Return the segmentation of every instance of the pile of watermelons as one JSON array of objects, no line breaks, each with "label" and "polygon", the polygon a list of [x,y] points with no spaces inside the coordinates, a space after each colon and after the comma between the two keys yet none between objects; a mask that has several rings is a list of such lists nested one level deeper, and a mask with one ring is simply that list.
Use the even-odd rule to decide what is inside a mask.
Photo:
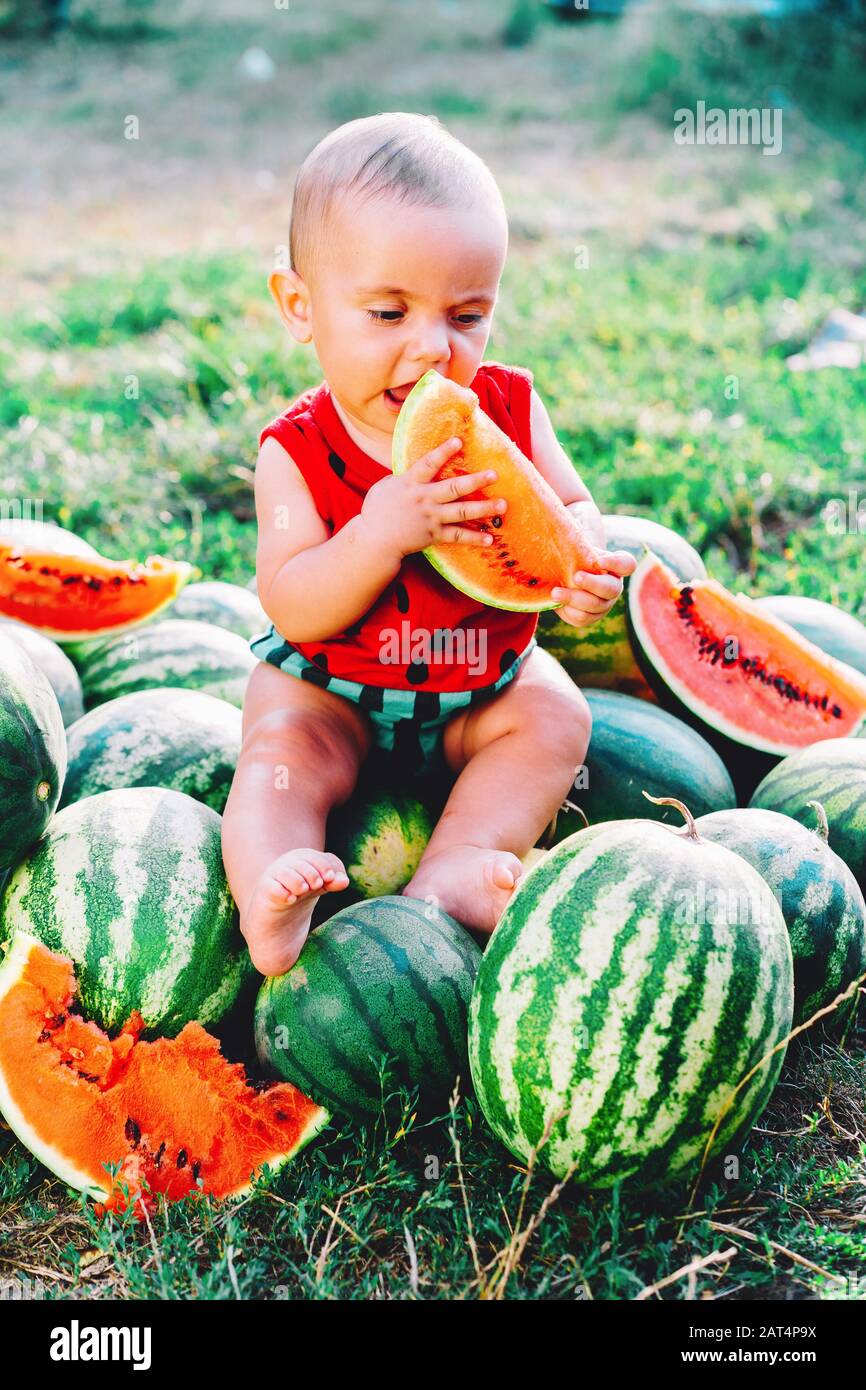
[{"label": "pile of watermelons", "polygon": [[[351,889],[328,902],[296,968],[256,989],[222,866],[219,823],[239,753],[244,686],[256,663],[247,641],[269,625],[253,591],[218,582],[191,583],[183,563],[114,564],[60,528],[28,526],[0,541],[0,709],[1,867],[0,943],[21,942],[0,966],[0,1111],[25,1142],[68,1181],[104,1197],[113,1187],[95,1168],[88,1126],[133,1190],[237,1192],[261,1161],[284,1161],[333,1114],[374,1116],[395,1085],[417,1086],[430,1104],[442,1101],[457,1074],[472,1080],[486,1119],[512,1152],[594,1187],[671,1180],[740,1142],[766,1103],[778,1076],[790,1032],[822,1011],[821,1025],[847,1027],[866,962],[866,745],[866,627],[830,605],[803,599],[748,600],[707,579],[699,556],[670,530],[637,518],[607,517],[608,545],[641,556],[624,595],[605,620],[583,634],[542,613],[538,636],[584,689],[594,718],[588,759],[483,955],[471,936],[434,906],[400,896],[431,833],[444,794],[368,778],[329,825],[329,845],[346,863]],[[266,1119],[256,1111],[258,1148],[240,1148],[227,1174],[199,1125],[190,1159],[181,1077],[196,1069],[203,1115],[211,1098],[225,1152],[227,1127],[248,1132],[257,1096],[277,1096]],[[189,1028],[253,1030],[262,1077],[256,1090],[197,1060],[216,1041]],[[177,1095],[141,1093],[136,1116],[116,1058],[125,1048]],[[46,1114],[27,1101],[36,1064],[68,1087]],[[72,961],[77,981],[76,1001],[50,973],[34,942]],[[69,1051],[69,1016],[86,1019],[87,1045]]]}]

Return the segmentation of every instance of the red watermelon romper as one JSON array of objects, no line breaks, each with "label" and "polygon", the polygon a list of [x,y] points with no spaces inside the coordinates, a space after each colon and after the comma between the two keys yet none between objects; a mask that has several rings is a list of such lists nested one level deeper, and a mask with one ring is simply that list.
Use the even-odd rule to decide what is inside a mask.
[{"label": "red watermelon romper", "polygon": [[[354,625],[336,636],[317,642],[290,643],[273,627],[249,643],[254,654],[294,676],[310,681],[357,703],[370,717],[376,742],[381,748],[398,751],[418,772],[440,753],[442,727],[456,710],[489,697],[514,677],[533,646],[537,615],[511,612],[486,606],[454,589],[420,553],[409,555],[375,604]],[[261,433],[261,441],[273,436],[297,465],[332,536],[360,512],[367,490],[390,472],[364,452],[348,434],[334,406],[329,387],[324,383],[305,392]],[[531,460],[530,407],[533,374],[528,370],[485,361],[470,384],[484,411]]]}]

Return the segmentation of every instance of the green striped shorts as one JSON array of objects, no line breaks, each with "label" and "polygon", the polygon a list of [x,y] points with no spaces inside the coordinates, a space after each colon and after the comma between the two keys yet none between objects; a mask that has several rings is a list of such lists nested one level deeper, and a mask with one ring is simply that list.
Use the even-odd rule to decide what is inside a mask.
[{"label": "green striped shorts", "polygon": [[254,655],[293,676],[324,688],[358,705],[371,720],[374,746],[399,760],[401,773],[424,774],[440,771],[444,764],[442,738],[445,725],[457,711],[489,699],[515,678],[536,643],[534,638],[494,684],[469,691],[437,692],[376,686],[354,682],[328,673],[303,656],[271,626],[267,633],[253,637],[249,645]]}]

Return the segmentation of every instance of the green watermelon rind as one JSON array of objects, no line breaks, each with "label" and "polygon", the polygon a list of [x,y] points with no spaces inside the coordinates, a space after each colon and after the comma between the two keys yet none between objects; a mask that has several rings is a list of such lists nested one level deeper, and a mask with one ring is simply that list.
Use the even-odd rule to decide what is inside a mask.
[{"label": "green watermelon rind", "polygon": [[418,799],[381,790],[359,800],[353,798],[347,805],[336,812],[328,828],[328,848],[343,861],[349,880],[349,888],[364,898],[382,897],[397,894],[411,879],[433,832],[434,822],[427,808]]},{"label": "green watermelon rind", "polygon": [[205,622],[232,632],[247,640],[268,630],[270,622],[255,594],[243,586],[219,580],[205,580],[188,584],[166,612],[165,617]]},{"label": "green watermelon rind", "polygon": [[64,724],[66,728],[83,715],[84,709],[81,683],[74,665],[60,645],[49,638],[45,637],[35,629],[13,619],[0,618],[0,635],[8,636],[22,647],[47,678],[57,698]]},{"label": "green watermelon rind", "polygon": [[[684,802],[695,817],[736,806],[735,789],[723,762],[713,747],[692,727],[658,706],[617,691],[588,688],[584,692],[592,717],[592,733],[585,761],[586,787],[574,786],[567,798],[582,809],[590,824],[635,817],[681,824],[681,816],[674,807],[653,807],[642,794],[644,790],[657,797],[672,796]],[[580,829],[583,822],[576,813],[560,812],[557,824],[557,839]]]},{"label": "green watermelon rind", "polygon": [[12,872],[0,905],[0,943],[23,931],[74,961],[84,1013],[111,1034],[123,1025],[134,1010],[142,1015],[147,1033],[173,1037],[190,1020],[212,1027],[226,1017],[255,973],[239,930],[237,910],[228,887],[222,860],[220,816],[185,794],[152,786],[105,791],[58,811],[41,840]]},{"label": "green watermelon rind", "polygon": [[807,803],[819,800],[828,819],[830,848],[846,863],[866,897],[866,739],[855,737],[821,740],[788,756],[774,767],[754,790],[749,805],[754,808],[774,810],[811,827],[815,822],[815,811]]},{"label": "green watermelon rind", "polygon": [[249,676],[258,664],[245,639],[214,624],[168,618],[103,643],[79,667],[87,710],[110,699],[148,689],[170,686],[201,690],[241,708]]},{"label": "green watermelon rind", "polygon": [[255,1010],[255,1033],[258,1056],[266,1071],[290,1081],[326,1109],[366,1120],[381,1113],[380,1068],[387,1059],[394,1085],[420,1086],[423,1096],[444,1096],[457,1074],[467,1077],[466,1022],[469,999],[481,952],[466,931],[449,916],[407,896],[389,896],[342,909],[311,934],[296,965],[283,976],[266,979],[260,991]]},{"label": "green watermelon rind", "polygon": [[[473,1083],[488,1124],[515,1156],[528,1162],[552,1120],[550,1141],[540,1149],[539,1159],[556,1174],[590,1188],[607,1189],[623,1179],[645,1188],[691,1175],[698,1168],[716,1121],[721,1121],[711,1150],[714,1157],[741,1142],[767,1102],[781,1068],[793,1011],[793,965],[787,930],[779,907],[761,876],[741,858],[718,846],[697,843],[656,822],[629,820],[592,827],[563,842],[532,870],[511,900],[481,961],[470,1008],[469,1049]],[[699,884],[736,897],[736,921],[689,920],[680,904],[695,901]],[[722,1117],[733,1091],[755,1066],[757,1070]]]},{"label": "green watermelon rind", "polygon": [[[741,855],[761,874],[778,900],[789,930],[794,963],[795,1027],[829,1004],[866,971],[866,900],[851,870],[814,829],[780,812],[752,807],[706,814],[696,821],[698,834]],[[852,999],[843,1013],[846,1018],[856,1001]]]},{"label": "green watermelon rind", "polygon": [[0,769],[0,805],[2,812],[0,831],[0,869],[9,868],[23,856],[45,831],[59,802],[67,765],[67,745],[60,707],[50,681],[18,642],[0,632],[0,743],[4,752]]},{"label": "green watermelon rind", "polygon": [[67,729],[69,759],[60,808],[104,791],[135,786],[160,786],[187,794],[217,812],[222,813],[232,784],[241,747],[242,717],[239,708],[202,691],[173,687],[161,687],[123,695],[96,706]]}]

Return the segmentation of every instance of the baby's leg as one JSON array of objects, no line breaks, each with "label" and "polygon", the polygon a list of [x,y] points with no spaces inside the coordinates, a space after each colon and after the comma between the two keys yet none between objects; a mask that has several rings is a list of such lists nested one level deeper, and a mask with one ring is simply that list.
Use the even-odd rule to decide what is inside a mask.
[{"label": "baby's leg", "polygon": [[528,657],[517,677],[494,698],[454,717],[445,731],[445,754],[450,765],[461,772],[415,874],[403,893],[418,898],[435,897],[440,906],[466,926],[492,932],[521,874],[520,859],[537,840],[568,793],[588,747],[592,717],[583,695],[553,658],[538,647]]},{"label": "baby's leg", "polygon": [[316,898],[323,892],[346,888],[348,880],[339,858],[324,852],[326,819],[331,808],[349,798],[370,740],[365,718],[352,704],[327,691],[261,663],[251,675],[244,704],[242,750],[223,818],[222,847],[227,876],[240,913],[240,923],[254,964],[263,974],[283,974],[296,960],[306,937]]}]

